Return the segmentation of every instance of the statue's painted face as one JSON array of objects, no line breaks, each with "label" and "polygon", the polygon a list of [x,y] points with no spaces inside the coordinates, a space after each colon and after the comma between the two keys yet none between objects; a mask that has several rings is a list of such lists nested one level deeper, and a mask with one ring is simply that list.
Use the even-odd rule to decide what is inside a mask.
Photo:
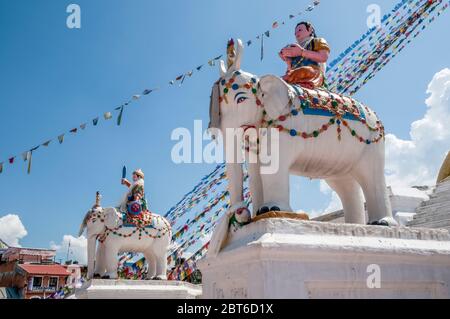
[{"label": "statue's painted face", "polygon": [[219,99],[221,111],[222,119],[232,120],[234,126],[238,127],[245,124],[255,123],[261,111],[262,102],[257,96],[257,89],[258,79],[254,76],[248,73],[241,71],[234,71],[225,78],[220,79],[220,88],[221,94]]},{"label": "statue's painted face", "polygon": [[134,182],[135,180],[135,182],[140,178],[135,174],[133,172],[132,178]]},{"label": "statue's painted face", "polygon": [[295,34],[297,41],[302,41],[306,38],[312,35],[312,29],[308,30],[307,26],[305,24],[301,24],[297,26],[295,30]]}]

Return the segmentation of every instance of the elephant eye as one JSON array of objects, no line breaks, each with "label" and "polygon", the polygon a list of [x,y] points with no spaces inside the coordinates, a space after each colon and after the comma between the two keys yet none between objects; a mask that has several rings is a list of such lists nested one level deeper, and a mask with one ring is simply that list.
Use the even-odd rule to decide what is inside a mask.
[{"label": "elephant eye", "polygon": [[237,101],[237,104],[239,104],[245,101],[246,99],[247,101],[247,97],[239,97]]}]

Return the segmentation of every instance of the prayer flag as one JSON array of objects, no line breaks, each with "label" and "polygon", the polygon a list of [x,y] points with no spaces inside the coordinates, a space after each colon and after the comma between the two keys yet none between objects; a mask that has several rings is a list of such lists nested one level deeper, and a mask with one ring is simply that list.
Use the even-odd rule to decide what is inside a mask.
[{"label": "prayer flag", "polygon": [[119,117],[118,115],[117,121],[117,125],[120,126],[121,124],[123,113],[124,107],[122,106],[120,110]]},{"label": "prayer flag", "polygon": [[27,173],[30,174],[31,172],[32,156],[32,151],[29,151],[27,155],[28,165]]}]

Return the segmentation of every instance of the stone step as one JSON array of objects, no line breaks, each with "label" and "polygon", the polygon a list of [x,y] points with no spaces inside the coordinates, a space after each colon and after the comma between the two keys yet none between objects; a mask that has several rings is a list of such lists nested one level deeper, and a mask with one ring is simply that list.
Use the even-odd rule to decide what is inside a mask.
[{"label": "stone step", "polygon": [[430,200],[422,202],[417,208],[420,208],[429,206],[437,204],[443,204],[447,203],[450,207],[450,195],[448,198],[442,197],[434,198],[430,198]]},{"label": "stone step", "polygon": [[450,214],[450,210],[442,209],[432,209],[428,210],[421,210],[420,213],[418,212],[417,211],[413,218],[439,218]]},{"label": "stone step", "polygon": [[435,213],[423,214],[418,214],[414,215],[413,219],[416,220],[438,220],[447,219],[450,215],[450,213],[448,212],[433,212]]},{"label": "stone step", "polygon": [[437,185],[437,186],[434,191],[434,193],[442,193],[449,192],[450,190],[450,183],[444,183],[446,184],[441,184]]},{"label": "stone step", "polygon": [[450,193],[450,189],[448,190],[438,190],[434,191],[431,195],[433,196],[431,197],[438,196],[448,196]]},{"label": "stone step", "polygon": [[414,218],[425,218],[423,217],[439,218],[440,216],[444,216],[450,214],[450,210],[440,209],[432,209],[428,210],[423,210],[419,213],[414,214]]},{"label": "stone step", "polygon": [[416,209],[416,213],[419,213],[423,211],[436,210],[444,209],[445,210],[450,210],[450,202],[440,202],[438,203],[434,203],[429,205],[421,206]]},{"label": "stone step", "polygon": [[440,219],[414,219],[409,222],[411,223],[418,224],[429,223],[440,222],[448,220],[450,220],[450,215],[446,215],[448,216],[445,216]]},{"label": "stone step", "polygon": [[449,194],[437,196],[435,197],[430,197],[430,199],[422,202],[419,207],[423,207],[429,205],[430,205],[441,202],[443,203],[446,202],[450,204],[450,192]]},{"label": "stone step", "polygon": [[445,220],[450,218],[450,214],[446,214],[444,215],[440,215],[436,217],[435,216],[419,217],[413,219],[412,222],[417,223],[423,223],[439,221]]},{"label": "stone step", "polygon": [[433,228],[446,228],[446,229],[450,228],[450,219],[445,219],[447,220],[436,221],[428,222],[416,223],[414,220],[409,223],[408,222],[408,226],[414,227]]},{"label": "stone step", "polygon": [[447,209],[441,208],[439,209],[428,209],[417,211],[416,212],[416,218],[418,218],[424,216],[428,216],[433,217],[437,215],[445,214],[449,214],[450,213],[450,209]]}]

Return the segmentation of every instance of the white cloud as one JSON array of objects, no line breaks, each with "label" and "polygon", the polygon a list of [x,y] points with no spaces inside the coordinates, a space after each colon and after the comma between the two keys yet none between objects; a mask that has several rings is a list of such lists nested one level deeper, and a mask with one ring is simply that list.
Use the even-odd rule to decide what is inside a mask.
[{"label": "white cloud", "polygon": [[427,93],[431,95],[425,101],[427,110],[423,118],[411,124],[410,136],[410,140],[402,140],[391,134],[386,135],[386,168],[387,184],[392,186],[403,187],[418,185],[434,185],[440,167],[447,153],[450,149],[450,69],[447,68],[435,74],[428,86]]},{"label": "white cloud", "polygon": [[66,258],[69,246],[69,242],[70,244],[69,255],[68,259],[70,260],[77,261],[81,264],[87,264],[87,239],[83,235],[79,237],[75,237],[71,235],[64,235],[61,243],[57,244],[53,242],[50,243],[51,249],[56,250],[59,255]]},{"label": "white cloud", "polygon": [[19,240],[26,236],[28,233],[21,221],[19,216],[14,214],[10,214],[0,218],[0,237],[4,242],[10,246],[20,247]]},{"label": "white cloud", "polygon": [[325,208],[317,210],[312,210],[310,213],[310,218],[318,217],[318,216],[329,213],[337,211],[342,209],[342,204],[336,192],[333,191],[324,180],[321,180],[320,183],[319,188],[320,186],[320,192],[331,197],[329,202],[328,203],[325,207]]}]

